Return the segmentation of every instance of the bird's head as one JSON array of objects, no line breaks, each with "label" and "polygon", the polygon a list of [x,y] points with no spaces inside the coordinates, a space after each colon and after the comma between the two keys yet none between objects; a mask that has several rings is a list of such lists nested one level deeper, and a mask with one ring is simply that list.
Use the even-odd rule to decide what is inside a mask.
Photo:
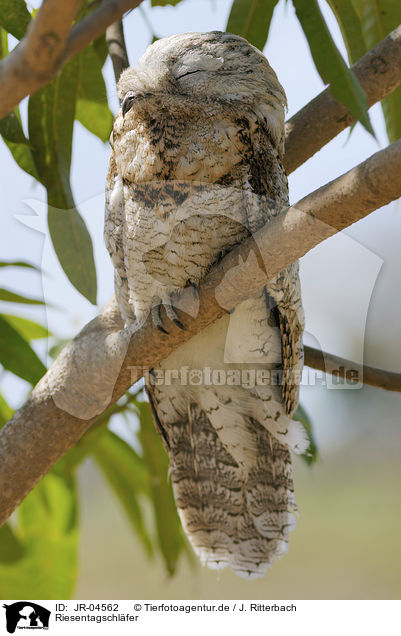
[{"label": "bird's head", "polygon": [[228,33],[215,31],[208,33],[199,33],[193,32],[171,36],[159,40],[147,48],[136,67],[126,69],[122,74],[117,87],[122,104],[122,114],[126,115],[130,110],[145,99],[153,97],[174,98],[184,102],[192,101],[197,103],[214,102],[237,104],[245,106],[264,104],[271,113],[272,127],[282,127],[286,97],[274,71],[263,54],[241,37]]}]

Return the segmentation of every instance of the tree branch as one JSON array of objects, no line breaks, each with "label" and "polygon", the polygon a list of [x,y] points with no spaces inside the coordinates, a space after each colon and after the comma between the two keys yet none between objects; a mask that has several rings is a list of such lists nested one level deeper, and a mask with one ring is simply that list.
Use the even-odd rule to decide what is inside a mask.
[{"label": "tree branch", "polygon": [[361,383],[394,392],[401,392],[401,373],[396,373],[366,365],[362,365],[355,362],[320,350],[309,346],[304,346],[304,362],[306,366],[323,371],[323,372],[335,375],[340,378],[349,382],[357,383]]},{"label": "tree branch", "polygon": [[[131,336],[123,326],[114,300],[69,343],[48,372],[33,391],[29,399],[0,432],[0,523],[6,519],[29,491],[63,454],[73,446],[101,412],[117,401],[142,374],[144,369],[152,369],[181,344],[245,299],[258,293],[268,280],[320,242],[380,207],[401,196],[401,139],[335,180],[320,188],[277,216],[251,238],[235,248],[209,273],[199,288],[200,309],[195,319],[182,318],[188,329],[184,332],[173,326],[168,336],[161,333],[149,321]],[[192,295],[188,290],[182,301],[189,315]],[[255,245],[263,260],[263,270],[254,254]]]},{"label": "tree branch", "polygon": [[106,30],[106,41],[108,48],[109,54],[112,60],[112,61],[116,84],[117,84],[122,71],[128,68],[129,64],[127,51],[125,42],[123,24],[122,19],[109,26]]},{"label": "tree branch", "polygon": [[[327,88],[290,119],[286,124],[286,140],[284,166],[288,175],[319,150],[338,134],[355,121],[347,109],[331,95],[329,88]],[[366,95],[369,107],[385,97],[401,84],[401,25],[367,53],[352,67]]]},{"label": "tree branch", "polygon": [[64,63],[95,39],[101,36],[109,25],[119,19],[126,11],[139,5],[142,0],[107,0],[71,28],[72,22],[84,0],[70,0],[63,2],[56,0],[45,0],[29,27],[26,35],[11,53],[0,62],[0,119],[7,115],[24,97],[34,93],[54,78]]},{"label": "tree branch", "polygon": [[99,8],[89,14],[72,28],[71,33],[66,44],[65,55],[65,60],[68,60],[93,41],[102,35],[108,26],[116,22],[129,10],[135,8],[141,4],[142,0],[106,0]]},{"label": "tree branch", "polygon": [[16,106],[23,97],[49,82],[62,65],[65,46],[70,30],[71,24],[84,0],[73,0],[61,3],[57,0],[46,0],[41,6],[35,19],[31,21],[26,35],[14,50],[4,59],[0,63],[0,83],[1,89],[0,118],[2,118]]}]

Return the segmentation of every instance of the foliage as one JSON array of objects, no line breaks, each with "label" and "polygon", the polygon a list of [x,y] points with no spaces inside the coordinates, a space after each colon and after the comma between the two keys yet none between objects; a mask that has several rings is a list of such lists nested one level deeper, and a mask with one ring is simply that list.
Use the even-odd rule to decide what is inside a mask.
[{"label": "foliage", "polygon": [[[167,456],[153,425],[149,407],[142,394],[132,389],[117,404],[106,411],[74,447],[61,459],[19,507],[17,519],[0,529],[0,592],[4,598],[32,597],[29,581],[36,581],[35,598],[68,598],[73,592],[77,569],[78,517],[76,474],[86,457],[92,457],[119,501],[136,535],[150,559],[160,554],[170,575],[174,574],[181,555],[189,552],[178,518],[169,481]],[[0,133],[14,160],[33,180],[42,184],[47,191],[49,232],[61,267],[74,287],[92,303],[96,303],[97,284],[91,237],[75,203],[70,182],[70,172],[75,124],[77,120],[103,143],[109,138],[112,122],[102,70],[108,53],[103,35],[69,61],[55,79],[28,99],[28,123],[22,120],[19,107],[0,121]],[[338,50],[316,0],[292,0],[292,4],[307,39],[317,70],[336,98],[345,104],[366,129],[371,130],[365,96],[355,77]],[[10,307],[41,306],[44,301],[7,289],[0,289],[0,299],[6,310],[0,317],[0,362],[4,369],[33,386],[45,372],[45,365],[36,351],[38,339],[50,338],[50,353],[56,355],[64,344],[39,323],[12,313]],[[350,65],[401,22],[401,5],[399,0],[326,0],[340,27]],[[278,0],[233,0],[226,30],[243,36],[262,51],[268,39]],[[0,0],[0,58],[7,56],[10,37],[22,40],[32,18],[25,0]],[[401,87],[382,102],[389,139],[393,141],[401,135]],[[309,418],[300,406],[294,417],[304,425],[310,440],[310,447],[304,458],[310,464],[316,460],[317,450]],[[136,434],[136,448],[110,429],[119,416]],[[13,413],[4,396],[0,395],[0,426],[4,425]],[[177,5],[182,0],[151,0],[150,12]],[[19,260],[11,262],[0,261],[0,268],[38,269],[27,262]],[[97,5],[87,0],[79,18],[91,11]]]},{"label": "foliage", "polygon": [[[322,14],[317,0],[285,0],[292,3],[301,26],[306,36],[315,65],[324,83],[329,84],[333,96],[344,104],[365,127],[372,132],[364,94],[354,74],[347,66],[335,44]],[[353,64],[368,51],[401,23],[401,3],[397,0],[326,0],[340,28],[347,51],[349,64]],[[227,30],[245,37],[262,51],[267,41],[272,15],[279,0],[233,0],[232,7],[227,26]],[[401,86],[381,102],[385,118],[389,140],[393,142],[401,136]]]},{"label": "foliage", "polygon": [[336,99],[345,104],[355,118],[359,120],[369,132],[373,132],[368,115],[366,97],[353,72],[349,69],[335,45],[316,0],[293,0],[297,16],[306,35],[314,62],[321,77],[325,84],[330,84],[331,92]]},{"label": "foliage", "polygon": [[271,21],[275,7],[278,3],[278,0],[253,0],[250,2],[247,0],[234,0],[227,24],[226,31],[240,35],[246,39],[262,51],[267,41]]},{"label": "foliage", "polygon": [[[372,48],[390,32],[401,23],[401,3],[397,0],[354,0],[350,2],[346,0],[328,0],[339,24],[347,49],[350,63],[354,63],[359,57]],[[388,138],[391,143],[401,137],[401,87],[399,87],[381,102],[387,129]]]},{"label": "foliage", "polygon": [[318,459],[318,449],[314,435],[313,428],[311,421],[308,415],[303,406],[299,404],[297,409],[294,415],[293,414],[293,419],[299,421],[303,426],[306,432],[307,437],[309,441],[309,446],[305,452],[301,456],[304,460],[309,466],[313,465]]},{"label": "foliage", "polygon": [[3,598],[32,598],[32,581],[35,582],[35,595],[36,599],[59,598],[69,598],[73,592],[77,568],[78,523],[77,510],[77,502],[74,477],[61,478],[50,471],[20,505],[18,512],[18,527],[14,530],[9,523],[0,528],[0,593]]}]

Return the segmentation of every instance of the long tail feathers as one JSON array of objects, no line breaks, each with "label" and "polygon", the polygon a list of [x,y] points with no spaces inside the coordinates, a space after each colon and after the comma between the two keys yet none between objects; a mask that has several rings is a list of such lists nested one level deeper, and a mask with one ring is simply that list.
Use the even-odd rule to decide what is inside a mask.
[{"label": "long tail feathers", "polygon": [[187,417],[168,424],[169,451],[171,460],[171,473],[176,502],[183,525],[195,550],[204,564],[211,568],[229,567],[240,576],[254,578],[263,576],[274,559],[287,551],[289,531],[294,528],[296,507],[294,495],[290,454],[287,446],[282,444],[255,420],[249,419],[246,427],[253,433],[256,450],[253,462],[248,458],[241,466],[226,449],[204,410],[192,403],[188,408]]}]

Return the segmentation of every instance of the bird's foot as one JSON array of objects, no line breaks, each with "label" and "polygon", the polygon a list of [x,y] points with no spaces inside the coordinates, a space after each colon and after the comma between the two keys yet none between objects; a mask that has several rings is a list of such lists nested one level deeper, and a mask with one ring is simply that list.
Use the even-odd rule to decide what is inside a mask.
[{"label": "bird's foot", "polygon": [[156,327],[163,333],[168,334],[168,330],[164,327],[163,322],[161,315],[161,307],[163,306],[165,310],[168,319],[172,321],[182,330],[186,330],[186,328],[179,319],[171,303],[170,297],[166,300],[162,300],[158,303],[153,305],[151,313],[153,322]]}]

